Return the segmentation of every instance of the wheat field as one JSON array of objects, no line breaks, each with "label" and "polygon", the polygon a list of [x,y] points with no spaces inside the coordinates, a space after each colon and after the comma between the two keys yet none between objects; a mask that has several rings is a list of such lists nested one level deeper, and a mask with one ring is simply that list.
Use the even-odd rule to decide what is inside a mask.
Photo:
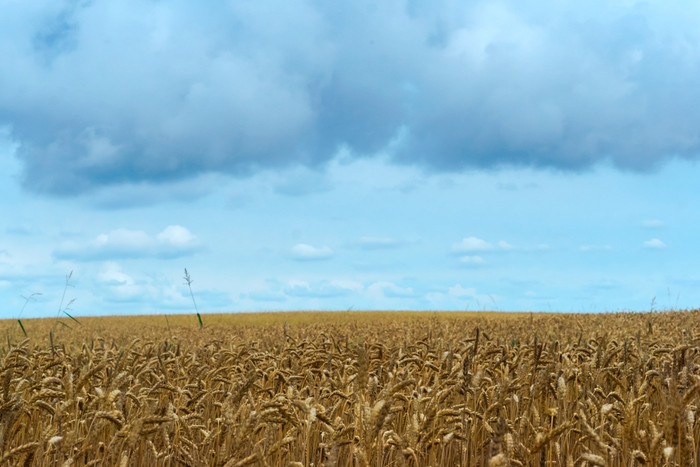
[{"label": "wheat field", "polygon": [[360,312],[205,315],[202,330],[192,315],[83,318],[80,326],[56,328],[52,320],[23,320],[27,338],[15,321],[0,321],[4,339],[0,349],[0,464],[36,466],[180,466],[574,466],[697,465],[700,428],[696,420],[700,397],[700,311],[579,315],[569,314]]}]

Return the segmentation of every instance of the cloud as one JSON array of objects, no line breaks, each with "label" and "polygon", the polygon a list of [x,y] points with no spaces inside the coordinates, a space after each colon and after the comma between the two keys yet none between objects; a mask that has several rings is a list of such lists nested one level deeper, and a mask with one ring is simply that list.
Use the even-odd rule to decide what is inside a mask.
[{"label": "cloud", "polygon": [[366,288],[369,295],[378,298],[409,298],[417,296],[412,287],[402,287],[392,282],[386,281],[379,281],[371,284]]},{"label": "cloud", "polygon": [[259,170],[289,166],[321,167],[344,145],[357,157],[387,150],[395,161],[439,171],[520,166],[581,170],[603,161],[631,170],[649,170],[670,157],[698,158],[700,117],[692,103],[700,100],[700,89],[691,85],[700,72],[694,51],[700,44],[696,21],[700,6],[666,2],[560,2],[553,6],[530,0],[455,2],[396,1],[378,5],[368,0],[353,2],[227,2],[214,5],[196,3],[108,2],[29,2],[7,5],[0,21],[0,52],[4,60],[0,94],[0,125],[9,127],[24,167],[23,184],[32,191],[71,196],[107,185],[168,182],[214,172],[243,177]]},{"label": "cloud", "polygon": [[453,244],[451,249],[453,253],[467,253],[476,252],[499,251],[509,251],[517,249],[509,243],[502,240],[496,243],[495,245],[482,239],[475,237],[468,237],[461,240],[461,241]]},{"label": "cloud", "polygon": [[357,244],[363,249],[367,250],[384,249],[388,249],[398,247],[399,243],[396,239],[388,237],[383,237],[363,236],[358,239]]},{"label": "cloud", "polygon": [[298,167],[293,170],[288,171],[278,180],[273,183],[273,189],[275,193],[283,195],[294,196],[302,196],[317,193],[322,193],[332,190],[332,185],[323,172],[302,167]]},{"label": "cloud", "polygon": [[141,208],[168,202],[185,203],[193,202],[208,194],[213,186],[222,186],[225,182],[224,177],[220,175],[209,174],[167,183],[148,183],[144,181],[133,182],[125,182],[115,186],[105,186],[90,195],[89,203],[99,209],[112,210],[126,209],[136,207]]},{"label": "cloud", "polygon": [[498,245],[498,248],[505,251],[514,249],[514,246],[504,241],[499,241],[497,245]]},{"label": "cloud", "polygon": [[159,244],[163,245],[167,248],[172,248],[175,250],[185,251],[197,246],[198,242],[197,238],[187,229],[181,226],[175,225],[167,227],[157,235],[156,239]]},{"label": "cloud", "polygon": [[100,286],[102,297],[106,301],[119,303],[148,302],[156,300],[158,292],[156,287],[143,281],[137,281],[131,276],[125,273],[117,263],[109,261],[105,263],[97,274],[97,281]]},{"label": "cloud", "polygon": [[641,222],[641,226],[648,229],[653,229],[660,228],[665,226],[664,222],[658,219],[646,219]]},{"label": "cloud", "polygon": [[452,245],[452,251],[456,253],[474,252],[483,251],[489,251],[494,249],[494,246],[490,243],[484,240],[480,239],[476,237],[467,237],[469,238],[464,238],[459,242]]},{"label": "cloud", "polygon": [[333,254],[333,251],[327,246],[317,247],[310,245],[301,243],[293,246],[291,250],[291,257],[296,260],[301,261],[305,261],[322,260],[330,258]]},{"label": "cloud", "polygon": [[460,285],[461,284],[456,284],[456,285],[448,288],[448,295],[452,297],[462,298],[463,297],[476,297],[477,293],[476,289],[472,287],[466,288]]},{"label": "cloud", "polygon": [[314,298],[330,298],[346,296],[350,295],[358,291],[363,289],[362,284],[346,281],[328,281],[324,280],[314,283],[310,283],[303,281],[291,281],[287,287],[283,291],[285,295],[293,297]]},{"label": "cloud", "polygon": [[656,249],[663,249],[667,247],[665,243],[660,240],[656,238],[654,238],[644,242],[644,244],[643,244],[645,248]]},{"label": "cloud", "polygon": [[485,260],[480,256],[476,255],[466,255],[460,257],[460,262],[469,265],[474,265],[476,266],[485,264]]},{"label": "cloud", "polygon": [[167,227],[153,238],[144,231],[120,228],[105,234],[100,234],[94,239],[86,243],[80,243],[73,241],[66,242],[53,252],[54,258],[83,261],[142,258],[148,257],[166,259],[181,257],[193,254],[201,247],[197,238],[185,227],[175,225]]}]

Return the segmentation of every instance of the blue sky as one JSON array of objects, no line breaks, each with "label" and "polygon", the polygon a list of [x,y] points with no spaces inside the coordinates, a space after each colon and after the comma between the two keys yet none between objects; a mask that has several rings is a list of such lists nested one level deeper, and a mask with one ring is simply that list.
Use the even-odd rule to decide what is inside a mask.
[{"label": "blue sky", "polygon": [[67,274],[73,271],[68,295],[75,315],[188,312],[193,307],[182,273],[186,266],[194,279],[193,290],[202,311],[344,309],[612,311],[680,308],[700,304],[699,190],[700,116],[700,4],[693,2],[455,1],[257,2],[95,1],[4,1],[0,25],[0,213],[0,300],[4,317],[17,317],[27,296],[40,291],[21,316],[55,316]]}]

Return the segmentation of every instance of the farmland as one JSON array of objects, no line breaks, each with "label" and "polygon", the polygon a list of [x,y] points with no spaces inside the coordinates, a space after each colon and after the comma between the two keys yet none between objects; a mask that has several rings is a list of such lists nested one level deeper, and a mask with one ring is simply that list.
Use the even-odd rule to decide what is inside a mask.
[{"label": "farmland", "polygon": [[53,320],[23,320],[27,338],[14,320],[1,321],[0,378],[0,465],[166,465],[373,466],[482,465],[487,466],[697,465],[700,430],[696,417],[700,401],[700,311],[598,314],[352,312],[203,315],[203,329],[193,315],[81,318],[82,326],[56,327]]}]

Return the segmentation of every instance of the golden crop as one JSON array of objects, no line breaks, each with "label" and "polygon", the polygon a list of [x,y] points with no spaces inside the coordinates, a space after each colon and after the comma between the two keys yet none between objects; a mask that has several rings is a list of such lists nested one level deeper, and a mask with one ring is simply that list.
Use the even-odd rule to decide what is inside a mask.
[{"label": "golden crop", "polygon": [[0,351],[0,465],[123,465],[416,466],[461,465],[466,466],[697,465],[700,428],[696,422],[700,392],[700,311],[666,313],[585,315],[472,313],[375,313],[363,312],[206,315],[202,331],[192,316],[85,318],[81,327],[59,330],[49,339],[50,320],[23,320],[29,338],[20,342],[16,322],[0,322],[8,338]]}]

